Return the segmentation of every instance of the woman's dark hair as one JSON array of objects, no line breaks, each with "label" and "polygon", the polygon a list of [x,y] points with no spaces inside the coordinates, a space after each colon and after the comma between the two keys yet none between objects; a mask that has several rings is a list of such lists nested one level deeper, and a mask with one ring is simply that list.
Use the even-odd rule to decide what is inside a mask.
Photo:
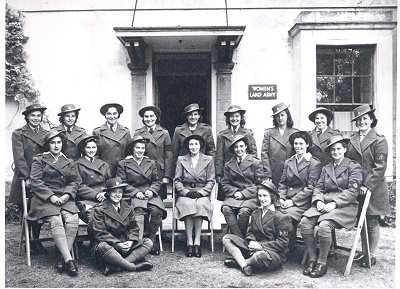
[{"label": "woman's dark hair", "polygon": [[79,153],[81,156],[85,156],[85,149],[86,145],[90,142],[92,142],[96,143],[97,147],[96,156],[100,155],[101,150],[100,145],[100,141],[96,138],[92,137],[94,138],[89,138],[85,140],[84,141],[83,146],[82,144],[79,148]]},{"label": "woman's dark hair", "polygon": [[61,133],[49,139],[45,142],[43,148],[44,146],[44,152],[48,152],[50,151],[49,146],[50,141],[54,138],[56,137],[60,137],[62,142],[62,147],[61,152],[64,152],[66,150],[67,146],[67,141],[66,137],[64,133]]},{"label": "woman's dark hair", "polygon": [[[294,124],[291,114],[289,110],[289,109],[286,108],[285,110],[282,110],[286,112],[287,116],[287,126],[288,128],[292,128]],[[275,119],[278,117],[279,113],[273,116],[273,125],[274,127],[278,127],[278,121]]]},{"label": "woman's dark hair", "polygon": [[306,144],[308,144],[306,151],[309,152],[312,145],[313,145],[313,141],[312,136],[307,132],[303,131],[299,131],[294,133],[289,137],[289,141],[294,151],[294,142],[296,138],[300,138],[304,140]]},{"label": "woman's dark hair", "polygon": [[[234,113],[237,113],[235,112],[231,113],[230,113],[226,116],[225,117],[225,122],[229,129],[230,127],[231,129],[231,125],[229,120],[230,116]],[[246,122],[246,121],[245,117],[243,113],[239,112],[241,116],[240,127],[244,127]]]},{"label": "woman's dark hair", "polygon": [[[203,116],[202,118],[201,111],[199,110],[197,110],[199,114],[200,117],[199,118],[198,123],[202,122]],[[191,111],[193,112],[188,113],[184,115],[185,122],[188,122],[187,118],[189,114],[190,114],[195,111]]]},{"label": "woman's dark hair", "polygon": [[[272,190],[267,188],[263,186],[259,186],[258,189],[259,191],[259,189],[263,189],[267,191],[268,191],[269,194],[271,199],[271,204],[277,205],[275,204],[279,203],[279,198],[277,194],[273,191]],[[257,197],[258,199],[258,196]]]},{"label": "woman's dark hair", "polygon": [[[32,111],[25,115],[24,118],[27,124],[29,124],[28,116],[33,112],[35,112],[35,109],[34,111]],[[41,122],[43,120],[43,112],[39,110],[36,110],[36,111],[40,111],[42,113],[41,118]]]},{"label": "woman's dark hair", "polygon": [[[64,116],[68,113],[70,113],[68,112],[66,113],[62,113],[59,118],[59,122],[64,125],[65,125],[64,122]],[[79,111],[72,111],[74,112],[76,117],[74,125],[75,123],[76,125],[77,119],[78,121]]]},{"label": "woman's dark hair", "polygon": [[374,113],[375,112],[370,112],[368,113],[367,113],[372,120],[371,127],[372,128],[376,127],[378,121]]},{"label": "woman's dark hair", "polygon": [[[148,109],[144,111],[143,114],[143,115],[148,111],[153,111],[156,116],[156,122],[155,122],[156,124],[160,124],[160,117],[161,117],[159,113],[157,113],[159,112],[153,109]],[[142,122],[145,126],[144,118],[143,116],[142,121]]]},{"label": "woman's dark hair", "polygon": [[137,141],[133,144],[128,146],[126,149],[125,153],[125,157],[130,156],[134,155],[133,154],[134,147],[136,146],[136,143],[143,143],[145,146],[145,150],[147,150],[147,142],[144,140],[139,140]]},{"label": "woman's dark hair", "polygon": [[314,119],[314,123],[315,123],[315,119],[316,115],[321,114],[323,114],[327,119],[327,126],[329,126],[333,119],[333,117],[332,117],[325,111],[319,110],[321,111],[318,111],[315,115]]},{"label": "woman's dark hair", "polygon": [[249,151],[250,148],[249,147],[249,142],[247,137],[241,139],[237,142],[243,141],[245,144],[247,148],[246,147],[246,152],[248,155]]}]

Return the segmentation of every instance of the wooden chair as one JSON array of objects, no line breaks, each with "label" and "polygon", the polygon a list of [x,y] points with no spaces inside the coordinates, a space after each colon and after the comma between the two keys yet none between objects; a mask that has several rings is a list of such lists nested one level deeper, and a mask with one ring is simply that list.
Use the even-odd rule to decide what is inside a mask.
[{"label": "wooden chair", "polygon": [[[172,244],[171,251],[174,252],[175,244],[175,236],[178,235],[186,235],[185,230],[178,230],[178,222],[179,220],[174,217],[176,208],[176,199],[177,201],[174,183],[172,186]],[[207,232],[201,232],[201,236],[209,236],[209,240],[211,247],[211,252],[214,252],[214,242],[213,221],[213,216],[209,222],[208,220],[208,227]],[[210,194],[210,200],[212,200],[212,197],[215,193],[215,187],[217,186],[214,186],[213,190]]]},{"label": "wooden chair", "polygon": [[[350,248],[343,246],[338,245],[336,237],[336,231],[332,229],[332,246],[331,250],[334,254],[337,260],[336,251],[339,250],[350,252],[349,256],[344,273],[344,276],[348,276],[350,273],[356,251],[358,243],[359,242],[363,227],[364,227],[364,231],[366,242],[367,252],[364,253],[367,259],[368,268],[371,268],[370,259],[369,243],[366,216],[366,212],[369,204],[371,193],[369,190],[365,196],[364,204],[361,211],[357,226],[356,232],[353,239],[352,247]],[[302,264],[304,265],[306,262],[308,257],[307,251],[305,251],[303,257]]]}]

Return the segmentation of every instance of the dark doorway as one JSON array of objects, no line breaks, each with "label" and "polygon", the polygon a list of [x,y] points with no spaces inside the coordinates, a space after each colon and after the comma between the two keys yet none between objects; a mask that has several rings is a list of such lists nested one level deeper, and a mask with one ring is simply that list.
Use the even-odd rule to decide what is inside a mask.
[{"label": "dark doorway", "polygon": [[167,129],[172,137],[175,127],[185,122],[182,112],[185,106],[191,103],[198,103],[200,107],[204,108],[202,115],[202,121],[206,123],[210,124],[211,120],[211,62],[209,54],[156,54],[153,59],[154,67],[153,67],[155,102],[160,108],[162,112],[161,122],[161,126]]}]

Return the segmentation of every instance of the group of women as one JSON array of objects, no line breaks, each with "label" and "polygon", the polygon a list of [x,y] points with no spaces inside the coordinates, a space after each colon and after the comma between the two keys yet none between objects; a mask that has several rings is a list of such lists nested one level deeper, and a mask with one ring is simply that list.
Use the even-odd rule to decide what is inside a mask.
[{"label": "group of women", "polygon": [[[190,104],[182,110],[187,122],[175,128],[172,142],[167,130],[160,126],[161,112],[157,106],[146,106],[138,111],[144,126],[135,130],[132,138],[128,128],[117,122],[124,108],[119,103],[107,103],[99,109],[107,121],[90,134],[76,124],[80,109],[71,104],[61,106],[60,125],[47,132],[40,125],[46,108],[38,104],[28,105],[23,113],[27,124],[13,132],[12,136],[15,171],[10,198],[13,203],[21,203],[20,180],[25,179],[31,198],[28,220],[33,221],[32,232],[38,236],[42,222],[50,223],[51,233],[61,257],[54,268],[75,277],[78,273],[78,269],[70,253],[78,228],[79,217],[88,224],[88,233],[91,238],[92,252],[97,264],[104,264],[104,275],[123,269],[130,271],[152,270],[153,265],[144,259],[147,254],[160,255],[160,250],[155,235],[167,214],[163,201],[166,197],[168,183],[172,182],[177,196],[175,218],[184,221],[187,240],[186,257],[202,257],[200,239],[203,220],[211,220],[214,208],[210,196],[214,186],[218,183],[218,199],[222,201],[221,209],[230,232],[223,239],[223,244],[232,257],[224,261],[225,266],[239,268],[247,275],[253,275],[253,268],[273,270],[282,266],[286,259],[286,252],[294,249],[297,227],[300,228],[309,258],[303,274],[315,278],[323,276],[327,271],[326,261],[332,240],[331,233],[334,228],[352,228],[356,221],[359,204],[368,190],[372,193],[367,215],[369,245],[372,266],[376,264],[375,252],[379,238],[379,216],[389,213],[389,200],[384,174],[386,169],[388,145],[385,137],[374,130],[378,120],[369,105],[363,105],[354,109],[354,120],[359,130],[349,140],[329,126],[334,114],[326,108],[318,108],[308,116],[316,127],[310,132],[296,130],[288,105],[281,103],[272,108],[273,128],[265,130],[261,151],[261,161],[257,157],[257,146],[252,131],[245,127],[245,110],[237,105],[231,105],[225,113],[227,128],[218,133],[215,147],[211,127],[200,121],[202,109],[198,104]],[[318,224],[319,253],[317,257],[314,228]],[[362,251],[356,258],[364,268],[368,265]],[[362,238],[364,253],[368,242]],[[144,227],[146,217],[149,225]]]}]

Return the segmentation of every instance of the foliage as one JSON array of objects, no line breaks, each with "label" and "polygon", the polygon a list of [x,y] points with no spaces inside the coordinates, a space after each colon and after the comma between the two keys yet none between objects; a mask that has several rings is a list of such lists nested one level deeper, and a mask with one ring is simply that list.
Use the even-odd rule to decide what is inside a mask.
[{"label": "foliage", "polygon": [[381,219],[381,226],[385,226],[395,228],[396,226],[396,182],[394,179],[392,183],[388,183],[389,194],[390,210],[390,215],[385,216],[384,219]]},{"label": "foliage", "polygon": [[23,30],[24,17],[21,11],[11,8],[7,3],[6,8],[6,27],[5,31],[6,41],[6,97],[12,97],[17,101],[26,105],[37,102],[37,99],[39,95],[39,91],[34,88],[34,84],[26,66],[26,55],[24,51],[24,45],[27,41],[28,37],[24,35]]}]

